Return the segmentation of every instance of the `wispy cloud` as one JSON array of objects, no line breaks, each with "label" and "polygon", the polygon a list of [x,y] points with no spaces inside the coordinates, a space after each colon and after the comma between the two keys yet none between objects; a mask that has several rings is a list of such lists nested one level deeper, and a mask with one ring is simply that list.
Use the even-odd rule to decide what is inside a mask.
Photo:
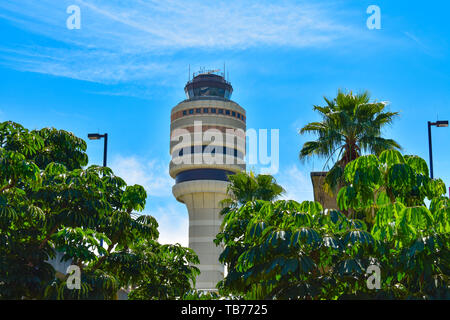
[{"label": "wispy cloud", "polygon": [[441,54],[434,48],[424,43],[424,40],[422,40],[417,36],[414,34],[410,32],[403,32],[403,33],[408,39],[413,41],[418,48],[426,54],[433,57],[439,57]]},{"label": "wispy cloud", "polygon": [[112,161],[110,166],[116,175],[121,177],[123,179],[130,185],[138,184],[143,186],[146,190],[148,196],[165,197],[172,197],[171,189],[174,182],[172,178],[169,176],[168,163],[164,163],[160,160],[153,159],[149,160],[142,159],[135,156],[130,156],[126,157],[120,156],[116,156]]},{"label": "wispy cloud", "polygon": [[174,244],[178,243],[188,248],[189,240],[188,242],[189,234],[189,220],[187,211],[184,205],[174,203],[170,203],[165,206],[159,206],[147,212],[157,219],[158,225],[159,237],[158,241],[163,244]]},{"label": "wispy cloud", "polygon": [[[181,65],[185,66],[188,62],[173,58],[179,52],[186,49],[205,50],[242,50],[253,47],[285,47],[302,48],[323,46],[354,37],[357,32],[346,21],[344,14],[331,5],[287,0],[281,2],[232,0],[208,1],[194,0],[187,2],[183,0],[149,1],[137,0],[133,1],[67,0],[56,1],[48,0],[21,0],[17,1],[1,1],[0,6],[0,17],[25,30],[53,40],[46,45],[15,43],[0,49],[2,64],[23,71],[37,72],[78,79],[105,83],[157,79],[163,72],[166,77],[179,71]],[[73,3],[81,7],[81,30],[68,30],[66,26],[66,8]],[[12,45],[18,48],[11,52]]]},{"label": "wispy cloud", "polygon": [[281,185],[285,189],[286,193],[280,199],[289,200],[294,200],[300,202],[307,200],[314,200],[312,183],[307,172],[303,172],[296,164],[292,164],[286,168],[282,169],[278,175],[276,175],[277,183]]}]

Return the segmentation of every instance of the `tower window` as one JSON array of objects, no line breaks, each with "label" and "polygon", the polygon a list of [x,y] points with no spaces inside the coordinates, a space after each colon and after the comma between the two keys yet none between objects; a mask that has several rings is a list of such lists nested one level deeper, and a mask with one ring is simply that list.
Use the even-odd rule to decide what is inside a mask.
[{"label": "tower window", "polygon": [[226,110],[225,113],[226,115],[230,115],[230,111],[228,110]]},{"label": "tower window", "polygon": [[211,108],[211,113],[216,113],[216,108]]},{"label": "tower window", "polygon": [[223,109],[219,109],[219,114],[223,114],[224,112],[224,110]]},{"label": "tower window", "polygon": [[233,111],[232,114],[233,117],[236,117],[236,112]]},{"label": "tower window", "polygon": [[187,111],[185,110],[183,110],[183,116],[187,115]]},{"label": "tower window", "polygon": [[240,119],[241,119],[241,117],[240,113],[237,113],[237,118]]},{"label": "tower window", "polygon": [[201,113],[201,108],[197,108],[196,111],[196,113]]},{"label": "tower window", "polygon": [[194,109],[190,109],[189,112],[189,114],[193,114],[194,113]]},{"label": "tower window", "polygon": [[204,108],[203,111],[203,113],[208,113],[208,108]]}]

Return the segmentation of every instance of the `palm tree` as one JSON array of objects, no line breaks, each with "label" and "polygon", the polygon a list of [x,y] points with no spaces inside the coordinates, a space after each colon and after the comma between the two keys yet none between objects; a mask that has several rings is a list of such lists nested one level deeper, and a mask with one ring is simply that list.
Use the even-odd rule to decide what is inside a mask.
[{"label": "palm tree", "polygon": [[359,94],[353,95],[351,91],[347,93],[339,89],[337,97],[332,100],[323,97],[327,105],[323,107],[314,105],[314,110],[319,112],[322,117],[322,122],[313,122],[306,125],[298,132],[301,134],[312,133],[318,136],[317,140],[306,142],[299,153],[300,161],[312,156],[326,157],[325,167],[329,160],[337,156],[338,160],[329,171],[325,179],[324,190],[331,194],[336,194],[336,188],[340,183],[343,171],[347,164],[357,158],[364,152],[379,155],[383,150],[392,149],[401,149],[400,145],[394,140],[381,138],[381,131],[384,126],[392,123],[398,112],[386,112],[386,102],[369,102],[370,96],[367,91]]},{"label": "palm tree", "polygon": [[262,174],[255,176],[253,172],[248,173],[244,172],[240,172],[228,176],[230,183],[227,188],[228,198],[222,201],[222,204],[228,207],[236,207],[244,204],[249,201],[258,200],[272,201],[285,192],[285,191],[281,186],[277,184],[275,178],[270,175],[264,175]]}]

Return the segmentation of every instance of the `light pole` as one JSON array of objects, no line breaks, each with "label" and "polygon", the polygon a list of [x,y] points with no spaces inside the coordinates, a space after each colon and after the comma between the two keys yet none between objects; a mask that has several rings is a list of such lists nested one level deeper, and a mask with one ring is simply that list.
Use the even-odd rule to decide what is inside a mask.
[{"label": "light pole", "polygon": [[[107,165],[107,148],[108,134],[106,133],[102,135],[97,133],[91,133],[93,134],[88,134],[88,138],[91,140],[99,140],[102,138],[104,138],[104,146],[103,163],[103,167],[106,167]],[[100,239],[100,246],[103,246],[103,239]]]},{"label": "light pole", "polygon": [[434,176],[433,175],[433,168],[432,149],[432,145],[431,130],[431,126],[442,127],[448,127],[449,123],[449,121],[440,121],[432,122],[428,121],[428,130],[429,148],[430,168],[430,176],[433,180]]},{"label": "light pole", "polygon": [[103,163],[103,167],[106,167],[107,165],[107,148],[108,134],[106,133],[102,135],[97,133],[91,133],[93,134],[88,134],[88,138],[91,140],[99,140],[102,138],[104,138],[104,148]]}]

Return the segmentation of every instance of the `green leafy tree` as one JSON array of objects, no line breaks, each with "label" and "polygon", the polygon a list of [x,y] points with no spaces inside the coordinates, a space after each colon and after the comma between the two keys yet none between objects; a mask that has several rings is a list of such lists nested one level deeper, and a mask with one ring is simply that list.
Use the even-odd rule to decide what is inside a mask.
[{"label": "green leafy tree", "polygon": [[[86,143],[81,139],[66,131],[53,129],[29,130],[14,122],[2,122],[0,126],[0,299],[113,299],[119,287],[128,286],[144,279],[149,268],[140,268],[142,254],[131,249],[140,241],[155,242],[158,236],[156,219],[146,214],[134,219],[131,213],[144,210],[147,194],[140,185],[129,186],[119,177],[115,176],[111,169],[97,166],[83,167],[87,164]],[[55,270],[49,262],[58,252],[62,254],[62,259],[78,266],[81,271],[81,290],[69,290],[66,285],[67,276],[55,277]],[[155,246],[156,256],[175,257]],[[100,240],[104,240],[107,248],[100,247]],[[192,252],[187,259],[192,260]]]},{"label": "green leafy tree", "polygon": [[391,123],[399,113],[386,111],[386,104],[382,102],[370,102],[370,97],[368,91],[355,95],[339,90],[337,97],[332,100],[325,98],[326,106],[314,106],[314,110],[320,113],[323,121],[309,123],[300,130],[300,134],[311,133],[318,137],[315,141],[305,142],[298,156],[302,160],[312,156],[318,156],[327,159],[325,166],[331,158],[336,157],[337,161],[333,165],[325,179],[324,188],[328,193],[335,193],[341,181],[342,174],[346,165],[366,152],[378,155],[383,151],[389,149],[401,149],[396,141],[382,137],[382,128]]},{"label": "green leafy tree", "polygon": [[432,180],[429,176],[428,167],[425,160],[417,156],[406,155],[404,156],[399,152],[395,150],[386,150],[377,157],[374,155],[369,155],[361,157],[347,165],[343,173],[343,176],[347,185],[340,189],[338,196],[338,204],[341,210],[345,210],[350,206],[356,210],[364,210],[370,208],[376,208],[387,203],[394,203],[398,201],[408,206],[425,206],[425,199],[431,200],[445,194],[446,190],[445,185],[441,179]]},{"label": "green leafy tree", "polygon": [[[444,299],[450,299],[449,277],[450,211],[448,198],[443,197],[446,188],[441,181],[429,179],[426,163],[417,156],[402,156],[398,151],[383,151],[378,158],[372,155],[360,157],[347,165],[344,172],[347,186],[339,191],[338,202],[342,208],[375,215],[367,223],[365,214],[359,220],[356,214],[348,217],[338,210],[324,210],[317,202],[273,201],[254,200],[229,210],[224,218],[223,229],[217,236],[216,243],[221,243],[225,248],[219,259],[228,266],[228,276],[219,284],[222,294],[235,294],[247,299]],[[372,289],[367,284],[367,270],[372,264],[381,270],[380,289]],[[431,201],[428,209],[424,204],[425,198]]]},{"label": "green leafy tree", "polygon": [[[294,201],[279,200],[275,202],[265,201],[250,202],[238,209],[231,212],[225,217],[223,233],[218,235],[217,240],[221,240],[225,248],[220,258],[228,267],[228,275],[220,285],[222,292],[239,295],[247,299],[335,299],[344,294],[365,286],[365,278],[361,277],[371,260],[363,256],[373,252],[373,240],[362,221],[349,219],[344,215],[336,211],[325,214],[318,203],[306,201],[300,204]],[[245,250],[237,253],[233,250],[236,241],[227,236],[229,230],[234,233],[235,225],[239,225],[244,231],[241,236]]]},{"label": "green leafy tree", "polygon": [[227,300],[231,300],[231,297],[222,297],[218,292],[214,291],[209,291],[209,292],[201,290],[192,290],[188,292],[183,296],[183,300],[222,300],[226,298]]},{"label": "green leafy tree", "polygon": [[227,207],[235,207],[244,204],[249,201],[258,200],[265,200],[270,201],[275,199],[284,193],[286,191],[279,185],[278,185],[274,177],[270,175],[259,174],[255,176],[253,172],[239,172],[228,176],[230,183],[227,188],[229,198],[224,200],[222,203]]},{"label": "green leafy tree", "polygon": [[[227,189],[229,198],[224,200],[222,203],[224,207],[221,211],[221,215],[227,216],[245,204],[257,200],[270,201],[274,200],[286,191],[278,184],[273,176],[260,174],[255,176],[253,172],[240,172],[229,176],[230,183]],[[218,246],[225,238],[237,240],[230,243],[226,251],[237,258],[247,247],[241,236],[245,230],[246,225],[251,217],[251,212],[247,212],[249,215],[242,215],[240,224],[229,225],[225,231],[219,233],[215,242]],[[233,270],[236,262],[231,259],[228,266],[229,270]]]},{"label": "green leafy tree", "polygon": [[139,271],[144,274],[136,283],[128,298],[134,300],[142,300],[181,299],[192,291],[195,284],[196,278],[200,271],[194,264],[200,264],[199,259],[193,250],[179,245],[162,245],[154,241],[149,242],[140,242],[132,247],[134,252],[140,255],[139,262],[142,266]]},{"label": "green leafy tree", "polygon": [[[383,151],[378,158],[372,155],[361,157],[351,163],[345,168],[344,175],[348,185],[340,190],[338,196],[338,203],[341,209],[351,208],[356,212],[362,212],[373,225],[371,232],[378,244],[377,251],[385,273],[385,286],[393,290],[403,289],[404,296],[415,298],[450,298],[449,286],[450,264],[449,240],[450,228],[450,214],[449,199],[445,197],[446,187],[442,180],[430,178],[426,162],[418,156],[403,156],[396,150]],[[429,199],[429,208],[424,202]],[[370,213],[374,213],[373,219],[370,219]]]}]

